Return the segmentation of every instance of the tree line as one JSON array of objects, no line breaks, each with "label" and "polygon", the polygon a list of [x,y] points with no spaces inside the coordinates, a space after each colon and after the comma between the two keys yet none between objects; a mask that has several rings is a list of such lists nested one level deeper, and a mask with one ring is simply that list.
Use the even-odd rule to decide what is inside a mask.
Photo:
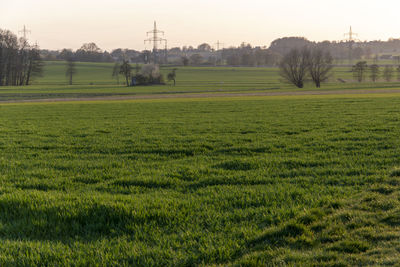
[{"label": "tree line", "polygon": [[10,31],[0,29],[0,86],[16,86],[29,85],[33,78],[42,75],[43,63],[40,56],[40,52],[38,46],[29,44],[25,38],[19,38]]},{"label": "tree line", "polygon": [[[57,60],[70,60],[72,57],[75,61],[84,62],[113,62],[114,60],[111,54],[106,51],[102,51],[96,44],[92,42],[93,43],[87,43],[83,44],[80,48],[75,51],[68,49],[64,49],[57,53],[50,59]],[[44,55],[47,60],[48,58]]]},{"label": "tree line", "polygon": [[151,50],[138,51],[130,49],[124,49],[118,48],[109,52],[101,50],[95,43],[90,43],[84,44],[78,50],[64,49],[60,51],[41,50],[41,55],[44,60],[66,60],[71,53],[74,55],[76,61],[99,62],[122,62],[125,58],[131,63],[142,63],[146,64],[154,61],[154,57],[157,57],[157,62],[164,64],[186,65],[203,65],[207,66],[218,65],[241,66],[277,66],[284,55],[293,49],[300,49],[305,46],[310,47],[317,47],[322,50],[329,52],[334,59],[339,61],[349,59],[350,53],[352,59],[356,60],[376,58],[376,60],[383,59],[390,59],[397,60],[400,64],[400,39],[390,39],[387,41],[376,41],[362,42],[332,41],[312,42],[303,37],[285,37],[274,40],[269,46],[251,46],[250,44],[244,43],[236,47],[232,46],[227,48],[215,49],[211,44],[203,43],[195,47],[190,46],[178,47],[173,47],[167,50],[159,49],[156,56]]},{"label": "tree line", "polygon": [[370,80],[373,82],[377,82],[381,77],[387,82],[388,82],[392,81],[393,77],[396,72],[397,80],[400,81],[400,65],[397,65],[395,68],[391,65],[385,65],[382,70],[381,66],[377,64],[368,65],[366,61],[358,61],[352,68],[353,76],[358,82],[362,82],[366,80],[367,76],[369,76]]}]

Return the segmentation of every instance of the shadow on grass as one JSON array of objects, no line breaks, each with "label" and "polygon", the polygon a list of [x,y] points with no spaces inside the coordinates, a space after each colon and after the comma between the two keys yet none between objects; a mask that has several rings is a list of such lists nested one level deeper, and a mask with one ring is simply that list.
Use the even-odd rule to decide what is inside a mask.
[{"label": "shadow on grass", "polygon": [[96,203],[84,204],[85,203],[76,204],[64,201],[51,204],[36,200],[4,199],[0,199],[0,238],[20,240],[46,240],[59,241],[78,240],[87,241],[101,239],[107,237],[114,237],[124,235],[134,236],[138,228],[142,229],[151,225],[154,227],[168,227],[168,225],[173,225],[174,218],[162,211],[151,209],[145,212],[133,212],[132,208],[124,205],[109,205]]}]

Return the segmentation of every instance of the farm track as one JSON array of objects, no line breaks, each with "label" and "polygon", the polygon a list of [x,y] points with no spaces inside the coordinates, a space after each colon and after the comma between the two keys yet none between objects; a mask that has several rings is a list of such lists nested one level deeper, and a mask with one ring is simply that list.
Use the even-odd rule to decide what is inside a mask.
[{"label": "farm track", "polygon": [[236,93],[225,92],[223,93],[189,93],[167,94],[151,94],[120,96],[110,96],[88,97],[49,98],[35,99],[1,100],[0,103],[24,103],[47,102],[64,102],[87,101],[108,101],[129,100],[174,99],[188,99],[203,98],[226,97],[246,97],[269,96],[291,96],[324,95],[346,95],[381,94],[400,93],[400,89],[380,89],[376,90],[372,89],[356,89],[351,89],[349,90],[331,90],[327,91],[321,90],[306,91],[266,92]]}]

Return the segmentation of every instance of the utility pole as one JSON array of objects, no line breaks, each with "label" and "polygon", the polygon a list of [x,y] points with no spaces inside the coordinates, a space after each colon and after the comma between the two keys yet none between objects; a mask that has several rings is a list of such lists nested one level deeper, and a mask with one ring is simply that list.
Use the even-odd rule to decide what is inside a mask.
[{"label": "utility pole", "polygon": [[[349,63],[351,67],[352,65],[353,55],[352,51],[353,49],[353,45],[356,41],[360,41],[359,40],[354,38],[354,36],[358,36],[358,34],[353,32],[352,29],[351,25],[350,28],[349,32],[344,34],[345,38],[346,38],[345,41],[348,42],[349,48]],[[349,36],[348,37],[348,38],[345,37]]]},{"label": "utility pole", "polygon": [[157,63],[158,61],[158,44],[161,44],[164,40],[166,43],[166,39],[159,37],[160,33],[163,37],[164,33],[164,32],[157,29],[156,21],[154,21],[154,29],[151,31],[147,32],[147,36],[151,35],[153,36],[145,40],[144,41],[145,45],[147,42],[152,43],[153,43],[153,51],[154,63]]},{"label": "utility pole", "polygon": [[20,32],[19,30],[19,33],[23,33],[23,37],[26,41],[27,39],[26,37],[29,32],[30,35],[31,31],[29,29],[28,31],[26,27],[25,24],[23,28]]}]

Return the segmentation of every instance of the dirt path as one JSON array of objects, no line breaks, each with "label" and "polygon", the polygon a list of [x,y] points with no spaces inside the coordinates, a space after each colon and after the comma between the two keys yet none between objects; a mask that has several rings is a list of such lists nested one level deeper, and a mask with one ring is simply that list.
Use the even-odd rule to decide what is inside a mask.
[{"label": "dirt path", "polygon": [[163,99],[202,98],[225,97],[243,97],[266,96],[288,96],[311,95],[329,95],[352,94],[379,94],[400,93],[400,89],[367,89],[363,90],[355,89],[350,90],[333,90],[325,91],[321,90],[309,91],[280,92],[263,92],[241,93],[232,93],[228,92],[224,93],[190,93],[168,94],[156,94],[142,95],[120,96],[102,96],[98,97],[66,98],[58,98],[36,99],[12,100],[0,101],[0,103],[24,103],[47,102],[59,102],[82,101],[101,101],[124,100],[157,99]]}]

